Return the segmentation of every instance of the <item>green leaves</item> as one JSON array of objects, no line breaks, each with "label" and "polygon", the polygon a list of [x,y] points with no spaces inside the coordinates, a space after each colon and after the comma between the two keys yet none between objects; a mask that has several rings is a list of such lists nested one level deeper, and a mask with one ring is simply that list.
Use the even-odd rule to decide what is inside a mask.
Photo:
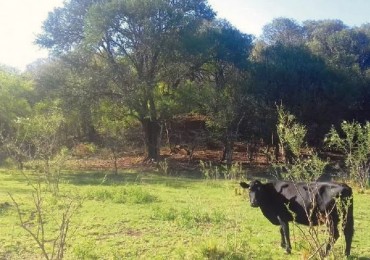
[{"label": "green leaves", "polygon": [[370,123],[368,122],[362,125],[357,122],[352,122],[343,121],[341,124],[341,130],[340,134],[333,126],[330,131],[326,136],[324,141],[326,145],[330,148],[335,149],[343,153],[345,157],[345,164],[349,171],[350,178],[354,180],[363,188],[368,185],[370,170],[370,165],[369,161],[370,155]]},{"label": "green leaves", "polygon": [[266,43],[271,44],[296,45],[299,45],[303,43],[304,37],[304,29],[296,21],[292,19],[285,18],[279,17],[281,18],[275,18],[272,22],[267,24],[263,27],[263,31],[262,38]]},{"label": "green leaves", "polygon": [[304,139],[306,135],[307,131],[305,126],[297,122],[295,116],[286,111],[283,106],[277,106],[278,118],[277,127],[277,131],[281,144],[292,152],[295,158],[299,158],[301,153],[301,149],[304,148]]},{"label": "green leaves", "polygon": [[28,116],[31,111],[31,108],[30,104],[32,96],[33,85],[31,80],[21,75],[11,71],[5,68],[0,68],[0,133],[6,136],[11,133],[14,126],[14,121],[18,119],[16,118]]},{"label": "green leaves", "polygon": [[61,140],[62,136],[61,133],[63,125],[65,121],[64,116],[55,102],[51,104],[43,103],[38,103],[34,109],[34,114],[26,118],[18,118],[16,122],[17,128],[16,135],[16,139],[24,144],[28,144],[35,150],[33,153],[35,159],[41,159],[50,158],[59,152],[62,144]]}]

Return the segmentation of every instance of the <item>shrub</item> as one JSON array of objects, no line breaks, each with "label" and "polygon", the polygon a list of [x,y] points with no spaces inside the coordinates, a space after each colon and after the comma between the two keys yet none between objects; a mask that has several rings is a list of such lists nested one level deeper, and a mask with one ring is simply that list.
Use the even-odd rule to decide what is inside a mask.
[{"label": "shrub", "polygon": [[296,121],[296,117],[285,110],[282,105],[277,107],[278,117],[277,127],[277,132],[279,139],[281,145],[284,149],[286,159],[290,164],[294,160],[300,157],[302,149],[304,145],[304,141],[307,131],[305,126],[297,122]]},{"label": "shrub", "polygon": [[73,149],[73,155],[80,158],[85,158],[93,155],[97,152],[97,148],[95,144],[89,143],[78,143]]},{"label": "shrub", "polygon": [[280,177],[296,182],[302,181],[311,182],[315,181],[324,173],[324,169],[328,163],[322,160],[315,154],[311,158],[302,160],[303,159],[297,159],[294,164],[280,164],[274,165],[275,170],[279,173]]},{"label": "shrub", "polygon": [[333,126],[326,136],[324,141],[327,147],[331,148],[343,153],[345,157],[345,163],[346,167],[349,171],[349,177],[357,183],[364,189],[368,186],[370,177],[370,123],[366,122],[363,126],[359,123],[355,122],[350,123],[344,120],[341,125],[341,133],[339,133]]}]

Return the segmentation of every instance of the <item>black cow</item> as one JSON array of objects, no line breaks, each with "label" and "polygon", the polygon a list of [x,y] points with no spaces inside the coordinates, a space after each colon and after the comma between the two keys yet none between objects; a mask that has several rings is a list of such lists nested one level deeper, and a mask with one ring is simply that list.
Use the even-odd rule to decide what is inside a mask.
[{"label": "black cow", "polygon": [[350,255],[351,246],[354,230],[352,189],[345,184],[340,184],[328,182],[299,183],[284,181],[271,182],[263,184],[260,181],[256,180],[248,184],[244,182],[239,183],[245,189],[249,188],[249,194],[251,206],[260,208],[264,216],[274,225],[280,225],[281,241],[281,246],[286,249],[287,254],[291,252],[291,247],[289,233],[289,221],[294,221],[299,224],[316,226],[323,223],[327,223],[330,233],[330,238],[325,253],[327,254],[339,236],[338,225],[339,221],[342,220],[346,245],[345,254]]}]

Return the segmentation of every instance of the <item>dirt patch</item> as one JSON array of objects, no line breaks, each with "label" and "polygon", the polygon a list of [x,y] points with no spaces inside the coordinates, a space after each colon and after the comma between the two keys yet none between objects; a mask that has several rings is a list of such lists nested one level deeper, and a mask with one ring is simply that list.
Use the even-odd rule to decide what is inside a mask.
[{"label": "dirt patch", "polygon": [[[208,162],[212,162],[212,165],[221,165],[222,151],[221,149],[201,149],[195,150],[191,159],[188,154],[179,152],[180,153],[174,153],[168,148],[163,148],[161,151],[161,162],[166,161],[170,171],[179,173],[184,172],[192,172],[199,171],[199,161]],[[237,143],[233,156],[233,162],[238,163],[249,169],[253,168],[256,172],[266,169],[270,164],[268,163],[266,155],[262,153],[256,153],[252,159],[250,157],[247,151],[247,147]],[[98,157],[93,157],[81,159],[73,159],[68,161],[66,165],[68,169],[77,170],[91,170],[114,171],[114,159],[103,159]],[[142,171],[150,171],[157,170],[160,165],[156,162],[149,162],[146,160],[144,155],[134,155],[127,154],[117,159],[117,167],[119,170],[130,169],[136,169]]]}]

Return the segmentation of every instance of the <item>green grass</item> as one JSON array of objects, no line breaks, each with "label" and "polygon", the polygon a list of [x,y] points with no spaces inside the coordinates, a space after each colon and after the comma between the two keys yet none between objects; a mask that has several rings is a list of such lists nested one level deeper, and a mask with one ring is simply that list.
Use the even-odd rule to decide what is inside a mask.
[{"label": "green grass", "polygon": [[[306,245],[298,229],[291,226],[293,250],[292,255],[286,255],[280,247],[280,235],[277,227],[270,224],[258,209],[250,208],[247,196],[238,187],[238,182],[218,180],[212,181],[197,179],[159,176],[154,174],[129,171],[116,176],[98,172],[66,172],[60,186],[61,202],[47,196],[44,203],[49,217],[46,224],[48,237],[52,237],[60,220],[63,202],[71,198],[83,198],[83,204],[74,217],[69,230],[68,245],[65,255],[65,259],[302,259],[306,254]],[[28,181],[20,172],[3,170],[0,173],[0,259],[41,259],[42,256],[35,242],[20,226],[16,210],[8,194],[12,194],[19,204],[25,217],[32,216],[32,188]],[[360,194],[355,193],[355,232],[352,253],[354,259],[370,259],[369,233],[370,215],[369,193]],[[336,245],[337,250],[343,246],[343,241],[339,240]]]}]

